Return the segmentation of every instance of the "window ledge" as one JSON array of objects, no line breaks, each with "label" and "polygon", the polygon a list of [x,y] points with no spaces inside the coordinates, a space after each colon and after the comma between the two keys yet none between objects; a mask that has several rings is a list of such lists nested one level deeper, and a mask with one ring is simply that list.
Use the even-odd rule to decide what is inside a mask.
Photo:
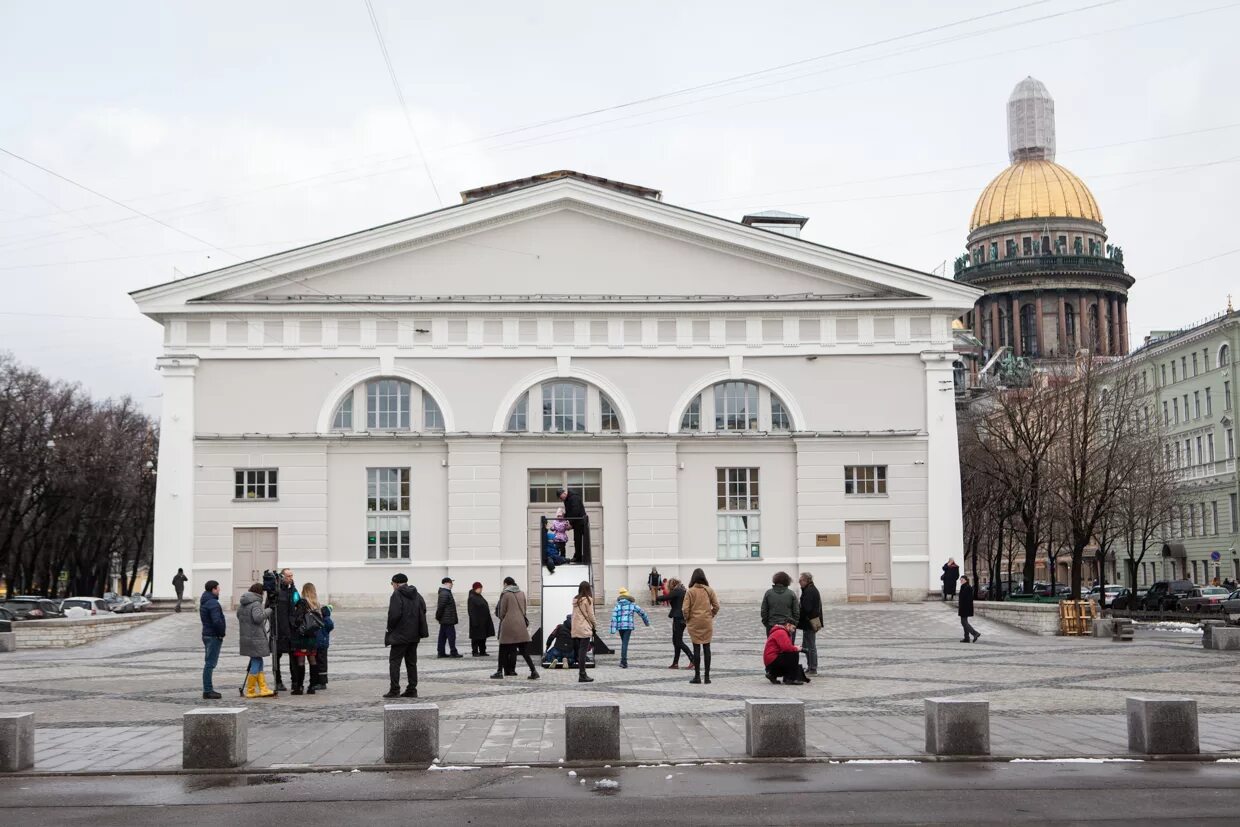
[{"label": "window ledge", "polygon": [[279,502],[279,497],[273,498],[234,498],[230,501],[234,503],[268,503]]},{"label": "window ledge", "polygon": [[367,559],[363,561],[367,565],[374,565],[381,566],[394,565],[396,566],[409,564],[411,562],[411,558],[402,558],[400,559],[389,559],[377,560]]},{"label": "window ledge", "polygon": [[853,499],[882,499],[891,497],[889,493],[859,494],[846,493],[845,497]]}]

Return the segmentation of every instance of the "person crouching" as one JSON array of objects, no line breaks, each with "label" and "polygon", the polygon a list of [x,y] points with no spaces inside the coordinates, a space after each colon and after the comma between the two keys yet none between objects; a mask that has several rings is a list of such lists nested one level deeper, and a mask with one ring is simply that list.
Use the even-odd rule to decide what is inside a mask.
[{"label": "person crouching", "polygon": [[791,636],[796,627],[794,623],[789,622],[772,626],[765,647],[763,657],[767,679],[776,684],[782,678],[785,685],[799,685],[806,682],[802,677],[799,661],[800,648],[793,644]]}]

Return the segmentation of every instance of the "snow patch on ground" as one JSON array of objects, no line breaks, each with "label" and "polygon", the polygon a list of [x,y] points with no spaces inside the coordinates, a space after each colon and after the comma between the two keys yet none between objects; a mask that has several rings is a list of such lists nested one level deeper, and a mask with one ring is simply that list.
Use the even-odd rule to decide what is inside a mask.
[{"label": "snow patch on ground", "polygon": [[849,764],[915,764],[919,762],[909,759],[852,759],[843,762]]},{"label": "snow patch on ground", "polygon": [[620,783],[612,779],[599,779],[594,783],[593,788],[596,790],[610,790],[619,789]]},{"label": "snow patch on ground", "polygon": [[1032,759],[1022,758],[1012,759],[1011,763],[1088,763],[1092,764],[1111,763],[1140,763],[1143,759],[1111,758],[1089,758],[1081,757],[1079,758],[1064,758]]},{"label": "snow patch on ground", "polygon": [[472,771],[481,769],[481,766],[446,766],[432,765],[427,769],[434,771]]},{"label": "snow patch on ground", "polygon": [[1137,623],[1138,627],[1149,631],[1194,634],[1200,634],[1202,630],[1200,626],[1195,622],[1173,621],[1161,621],[1153,623]]},{"label": "snow patch on ground", "polygon": [[1240,763],[1240,758],[1222,758],[1216,760],[1216,763]]}]

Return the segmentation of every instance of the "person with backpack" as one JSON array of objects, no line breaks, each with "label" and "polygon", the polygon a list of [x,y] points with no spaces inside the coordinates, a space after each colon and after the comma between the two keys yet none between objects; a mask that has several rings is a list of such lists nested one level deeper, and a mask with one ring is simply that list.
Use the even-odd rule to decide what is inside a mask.
[{"label": "person with backpack", "polygon": [[317,641],[318,633],[325,625],[315,586],[311,583],[305,583],[291,612],[292,650],[289,664],[292,684],[291,695],[302,695],[306,677],[306,667],[309,663],[309,684],[306,694],[315,694],[318,681],[317,650]]},{"label": "person with backpack", "polygon": [[622,669],[628,668],[627,655],[631,634],[635,627],[634,614],[640,616],[647,628],[650,624],[649,618],[641,607],[637,605],[627,588],[621,587],[618,592],[618,596],[613,610],[610,628],[611,634],[619,633],[621,640],[621,655],[619,665]]}]

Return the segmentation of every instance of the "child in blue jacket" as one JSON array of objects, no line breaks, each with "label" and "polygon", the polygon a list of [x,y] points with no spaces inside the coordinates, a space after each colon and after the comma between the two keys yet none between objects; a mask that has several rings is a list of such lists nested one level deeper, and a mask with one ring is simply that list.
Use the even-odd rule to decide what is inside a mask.
[{"label": "child in blue jacket", "polygon": [[635,626],[634,614],[639,615],[647,628],[650,624],[648,617],[644,611],[635,601],[626,588],[620,588],[611,619],[611,634],[619,633],[621,640],[621,649],[620,668],[627,668],[627,653],[630,637]]},{"label": "child in blue jacket", "polygon": [[319,690],[325,689],[328,681],[328,649],[330,645],[330,636],[334,628],[334,621],[332,617],[332,606],[324,605],[321,610],[324,622],[323,626],[318,631],[316,637],[316,656],[318,667],[319,681],[315,688]]}]

